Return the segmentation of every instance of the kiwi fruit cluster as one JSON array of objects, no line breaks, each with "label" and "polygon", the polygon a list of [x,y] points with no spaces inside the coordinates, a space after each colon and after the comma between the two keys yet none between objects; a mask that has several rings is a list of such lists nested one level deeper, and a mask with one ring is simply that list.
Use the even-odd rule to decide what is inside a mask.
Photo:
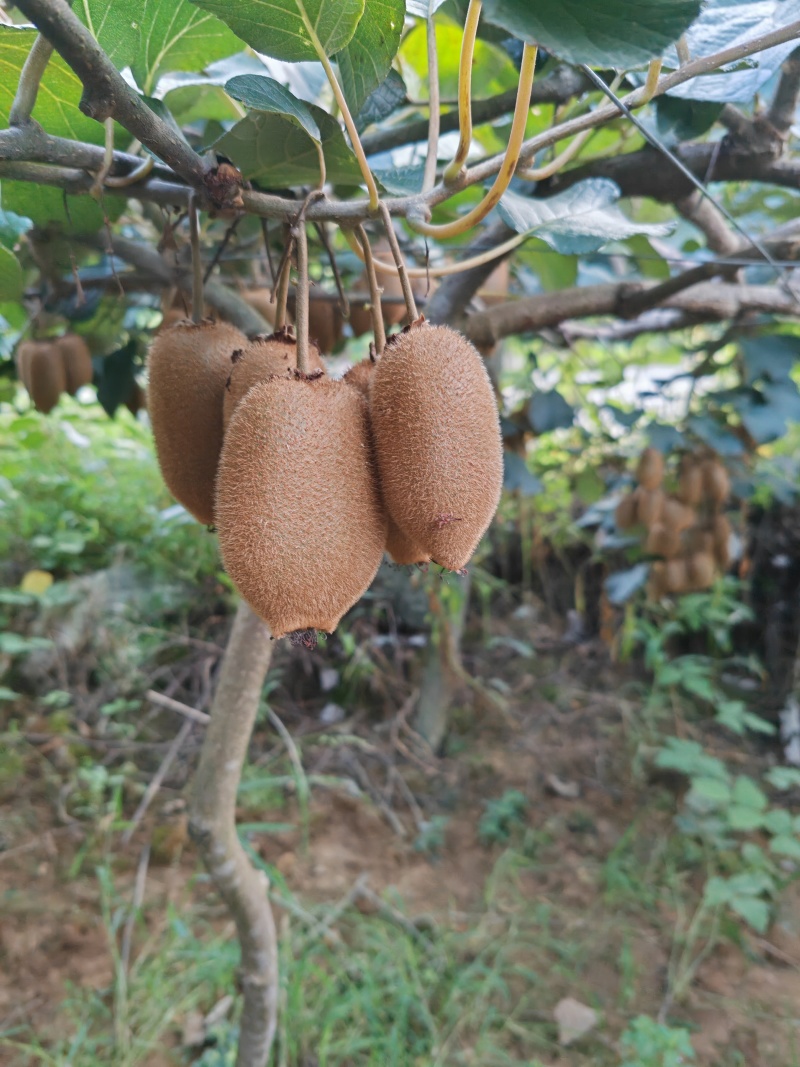
[{"label": "kiwi fruit cluster", "polygon": [[673,492],[664,491],[666,466],[663,454],[654,448],[646,448],[640,456],[636,472],[637,488],[622,499],[616,509],[616,524],[621,529],[641,528],[645,554],[656,558],[652,564],[648,594],[652,599],[709,589],[718,575],[726,571],[730,563],[730,546],[731,526],[723,511],[730,494],[730,478],[719,458],[709,451],[685,454],[680,461]]},{"label": "kiwi fruit cluster", "polygon": [[64,392],[74,396],[81,387],[91,383],[93,375],[91,355],[84,339],[74,333],[67,333],[59,337],[21,343],[17,350],[17,367],[19,376],[37,411],[46,414],[53,410]]},{"label": "kiwi fruit cluster", "polygon": [[330,632],[372,583],[385,550],[404,565],[434,561],[451,570],[462,570],[495,512],[502,487],[502,449],[498,414],[489,378],[477,351],[455,331],[418,322],[390,338],[383,354],[356,365],[340,381],[329,378],[317,347],[311,343],[305,373],[297,369],[297,344],[290,328],[250,340],[231,325],[207,320],[197,324],[184,320],[157,332],[150,349],[148,403],[158,459],[167,488],[201,522],[216,526],[224,565],[238,591],[278,637],[319,630]]}]

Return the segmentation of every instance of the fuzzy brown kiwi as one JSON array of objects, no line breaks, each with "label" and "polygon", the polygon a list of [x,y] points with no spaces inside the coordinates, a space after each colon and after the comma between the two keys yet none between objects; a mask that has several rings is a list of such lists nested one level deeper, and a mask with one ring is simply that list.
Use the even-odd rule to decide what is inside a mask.
[{"label": "fuzzy brown kiwi", "polygon": [[31,358],[34,352],[38,349],[42,342],[34,341],[24,341],[18,346],[16,354],[17,373],[20,380],[28,393],[30,394],[31,390],[30,367]]},{"label": "fuzzy brown kiwi", "polygon": [[382,558],[386,535],[386,518],[375,475],[366,399],[355,389],[327,378],[306,379],[275,377],[254,386],[235,410],[226,434],[217,479],[216,519],[223,562],[238,591],[267,623],[275,637],[307,628],[332,632],[343,614],[356,602],[371,583]]},{"label": "fuzzy brown kiwi", "polygon": [[56,406],[61,395],[66,389],[66,375],[61,354],[55,344],[48,342],[41,342],[31,354],[29,363],[30,391],[31,398],[37,411],[47,414]]},{"label": "fuzzy brown kiwi", "polygon": [[[228,378],[223,399],[223,427],[226,428],[237,405],[254,385],[276,375],[285,375],[297,368],[297,347],[295,339],[282,333],[281,335],[262,335],[255,338],[242,349],[232,352]],[[309,360],[309,374],[325,374],[325,368],[316,345],[310,343],[308,352]]]},{"label": "fuzzy brown kiwi", "polygon": [[505,259],[491,272],[477,293],[486,307],[493,307],[508,300],[508,295],[510,279],[510,265],[509,260]]},{"label": "fuzzy brown kiwi", "polygon": [[730,494],[730,480],[726,469],[717,459],[705,460],[702,466],[702,476],[704,497],[712,506],[719,507],[727,501]]},{"label": "fuzzy brown kiwi", "polygon": [[660,600],[667,594],[666,569],[666,563],[659,561],[651,565],[650,573],[647,588],[647,595],[650,600]]},{"label": "fuzzy brown kiwi", "polygon": [[464,568],[497,509],[503,481],[502,444],[497,407],[491,383],[481,357],[467,340],[451,328],[421,322],[393,337],[376,365],[370,387],[370,409],[382,491],[390,515],[407,537],[439,564],[455,571]]},{"label": "fuzzy brown kiwi", "polygon": [[151,345],[148,359],[149,377],[148,404],[157,455],[165,483],[173,495],[199,521],[208,525],[214,522],[214,483],[223,437],[223,403],[226,384],[231,368],[231,353],[248,345],[246,336],[230,324],[205,320],[198,324],[183,320],[156,335]]},{"label": "fuzzy brown kiwi", "polygon": [[270,288],[258,288],[244,293],[243,296],[246,302],[255,310],[273,327],[275,322],[277,306],[276,302],[271,300],[272,294]]},{"label": "fuzzy brown kiwi", "polygon": [[637,466],[636,479],[639,485],[646,490],[656,490],[661,486],[664,474],[664,458],[660,451],[649,446],[642,453]]},{"label": "fuzzy brown kiwi", "polygon": [[134,382],[133,386],[129,395],[125,402],[125,406],[134,417],[137,415],[140,410],[147,410],[147,395],[146,391],[138,382]]},{"label": "fuzzy brown kiwi", "polygon": [[731,526],[726,516],[718,515],[714,517],[712,529],[713,539],[713,553],[719,567],[723,571],[727,571],[731,560],[730,548]]},{"label": "fuzzy brown kiwi", "polygon": [[[386,550],[395,562],[402,565],[421,564],[429,562],[430,556],[416,545],[407,537],[390,516],[387,516],[388,524],[386,546]],[[357,389],[365,398],[369,399],[369,386],[376,363],[372,360],[366,357],[347,371],[343,379],[350,386]]]},{"label": "fuzzy brown kiwi", "polygon": [[688,558],[688,575],[691,587],[694,591],[700,591],[708,589],[713,585],[716,569],[714,557],[710,553],[702,552],[696,552]]},{"label": "fuzzy brown kiwi", "polygon": [[[342,340],[343,332],[343,317],[337,302],[310,296],[308,308],[308,332],[310,340],[314,342],[322,354],[330,355]],[[287,305],[292,316],[295,314],[295,299],[293,295],[289,299]]]},{"label": "fuzzy brown kiwi", "polygon": [[688,591],[691,586],[688,569],[687,562],[684,558],[675,558],[666,562],[665,567],[665,584],[667,592],[673,594],[680,594]]},{"label": "fuzzy brown kiwi", "polygon": [[695,507],[700,503],[703,497],[703,474],[702,467],[692,455],[686,455],[680,463],[678,498],[684,504]]},{"label": "fuzzy brown kiwi", "polygon": [[361,299],[361,293],[352,293],[350,299],[350,313],[349,322],[355,337],[359,337],[369,332],[373,329],[373,323],[372,314],[369,297]]},{"label": "fuzzy brown kiwi", "polygon": [[638,520],[637,497],[636,493],[628,493],[618,502],[615,512],[615,522],[618,529],[628,529],[637,525]]},{"label": "fuzzy brown kiwi", "polygon": [[78,389],[85,385],[91,384],[93,377],[93,372],[91,354],[85,340],[81,337],[73,333],[68,333],[56,340],[55,344],[61,354],[64,365],[66,381],[66,391],[73,396],[77,393]]},{"label": "fuzzy brown kiwi", "polygon": [[640,487],[636,492],[638,521],[648,527],[660,522],[666,499],[664,492],[660,489],[647,489]]},{"label": "fuzzy brown kiwi", "polygon": [[679,533],[659,522],[652,525],[649,530],[645,545],[645,551],[651,554],[670,559],[677,555],[681,547],[681,538]]},{"label": "fuzzy brown kiwi", "polygon": [[687,552],[691,554],[698,553],[713,553],[714,549],[714,540],[713,531],[702,525],[694,525],[685,532],[684,541]]},{"label": "fuzzy brown kiwi", "polygon": [[668,498],[664,501],[661,513],[661,522],[670,530],[679,534],[693,526],[696,520],[696,514],[693,509],[673,498]]}]

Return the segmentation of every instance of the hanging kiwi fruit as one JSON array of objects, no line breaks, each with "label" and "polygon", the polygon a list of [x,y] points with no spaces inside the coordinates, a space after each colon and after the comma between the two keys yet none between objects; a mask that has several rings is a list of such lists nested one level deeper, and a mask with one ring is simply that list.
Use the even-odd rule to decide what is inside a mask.
[{"label": "hanging kiwi fruit", "polygon": [[470,558],[497,509],[503,480],[502,440],[494,394],[484,363],[472,345],[453,329],[417,322],[390,339],[373,373],[370,388],[370,411],[382,491],[390,516],[407,538],[437,563],[451,570],[461,570]]},{"label": "hanging kiwi fruit", "polygon": [[638,463],[636,473],[636,480],[642,489],[653,491],[659,489],[663,481],[665,468],[663,455],[660,451],[652,447],[648,447],[643,452]]},{"label": "hanging kiwi fruit", "polygon": [[56,344],[50,341],[28,342],[31,347],[23,357],[26,368],[26,374],[29,382],[28,390],[36,410],[44,414],[49,414],[57,404],[61,394],[66,391],[67,381],[63,358]]},{"label": "hanging kiwi fruit", "polygon": [[199,521],[207,525],[214,524],[214,484],[223,436],[223,406],[227,382],[231,368],[231,354],[246,347],[248,343],[246,336],[230,324],[206,320],[196,323],[185,319],[156,334],[152,342],[148,358],[149,382],[148,403],[157,456],[165,483],[175,498]]},{"label": "hanging kiwi fruit", "polygon": [[91,384],[93,376],[93,370],[91,356],[88,346],[83,338],[73,333],[67,333],[54,342],[60,354],[64,365],[66,390],[71,396],[75,396],[77,392],[82,386]]},{"label": "hanging kiwi fruit", "polygon": [[[226,382],[223,404],[223,428],[227,428],[236,406],[254,385],[267,380],[274,375],[286,375],[297,369],[297,342],[289,331],[284,330],[272,335],[259,335],[242,348],[231,353],[228,378]],[[316,345],[309,344],[309,374],[325,374],[326,370]]]},{"label": "hanging kiwi fruit", "polygon": [[632,528],[638,524],[637,497],[635,493],[628,493],[618,502],[615,512],[615,521],[617,528],[623,530]]},{"label": "hanging kiwi fruit", "polygon": [[679,482],[678,499],[687,506],[696,507],[702,502],[704,485],[703,470],[701,466],[693,455],[687,454],[681,461],[679,472]]},{"label": "hanging kiwi fruit", "polygon": [[705,498],[712,507],[719,508],[727,502],[730,494],[730,481],[727,471],[722,463],[716,458],[707,459],[702,465],[701,471],[703,491]]},{"label": "hanging kiwi fruit", "polygon": [[225,435],[217,480],[216,518],[223,563],[239,592],[270,627],[274,637],[309,629],[333,632],[342,616],[367,590],[380,564],[386,539],[386,521],[374,469],[366,400],[357,390],[329,378],[275,377],[254,386],[236,408]]}]

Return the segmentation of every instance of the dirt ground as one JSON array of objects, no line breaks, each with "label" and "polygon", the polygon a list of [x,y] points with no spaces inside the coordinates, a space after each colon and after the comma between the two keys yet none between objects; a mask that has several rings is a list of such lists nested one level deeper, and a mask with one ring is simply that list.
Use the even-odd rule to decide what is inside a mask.
[{"label": "dirt ground", "polygon": [[[335,726],[320,727],[322,696],[277,709],[299,743],[312,787],[307,846],[302,840],[302,813],[291,790],[270,810],[243,802],[240,820],[296,824],[290,831],[248,834],[257,853],[277,870],[296,899],[315,904],[340,902],[361,880],[375,895],[353,896],[352,906],[367,914],[388,899],[410,920],[463,933],[478,947],[500,929],[528,931],[514,950],[525,965],[547,973],[547,996],[531,1023],[552,1026],[553,1006],[566,995],[593,1006],[603,1018],[589,1045],[551,1046],[541,1059],[549,1065],[598,1063],[597,1048],[616,1054],[615,1040],[633,1014],[644,1013],[690,1028],[698,1064],[785,1067],[800,1060],[800,883],[784,892],[774,925],[763,939],[734,924],[713,941],[698,940],[684,986],[675,994],[676,959],[702,883],[702,872],[683,869],[675,886],[661,885],[681,784],[632,775],[638,705],[627,693],[624,674],[610,666],[602,648],[548,652],[547,635],[539,634],[542,649],[534,665],[505,646],[469,659],[470,670],[484,678],[502,675],[514,724],[465,703],[453,720],[457,742],[443,758],[433,757],[391,710],[382,717],[364,708]],[[169,902],[187,916],[199,914],[226,937],[231,929],[206,883],[200,880],[179,799],[188,764],[169,779],[127,847],[114,828],[65,820],[53,747],[36,741],[0,805],[0,1033],[27,1031],[46,1041],[63,1027],[60,1004],[78,989],[106,995],[116,966],[102,912],[95,867],[101,858],[110,862],[120,898],[131,898],[145,843],[152,845],[144,891],[148,936],[157,938]],[[504,845],[481,843],[477,828],[486,801],[514,789],[529,800],[523,825],[516,829],[514,863]],[[441,848],[429,853],[414,847],[420,826],[436,814],[448,816]],[[257,767],[275,760],[275,736],[265,724],[255,736],[250,760]],[[321,775],[345,777],[358,784],[358,796],[313,782]],[[181,1062],[166,1049],[144,1061],[152,1067]],[[202,727],[197,727],[189,748],[196,752]],[[279,928],[284,910],[275,903]]]}]

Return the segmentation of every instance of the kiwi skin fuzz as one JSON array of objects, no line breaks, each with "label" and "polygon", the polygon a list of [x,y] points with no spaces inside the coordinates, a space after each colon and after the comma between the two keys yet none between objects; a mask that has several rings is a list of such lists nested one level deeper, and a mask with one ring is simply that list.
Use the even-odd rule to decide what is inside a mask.
[{"label": "kiwi skin fuzz", "polygon": [[55,344],[50,342],[39,342],[32,351],[28,360],[27,372],[30,383],[29,391],[36,410],[44,414],[49,414],[57,404],[62,393],[66,391],[67,380],[62,356]]},{"label": "kiwi skin fuzz", "polygon": [[216,518],[223,563],[239,592],[268,625],[275,638],[301,630],[334,631],[341,617],[367,590],[381,562],[388,526],[375,475],[366,400],[355,389],[323,377],[315,379],[274,377],[253,387],[235,410],[226,434],[217,477]]},{"label": "kiwi skin fuzz", "polygon": [[[387,516],[388,520],[386,551],[395,563],[402,565],[411,565],[424,564],[430,562],[430,556],[411,541],[396,524],[391,516]],[[376,362],[369,358],[365,358],[350,368],[345,374],[343,379],[345,383],[359,391],[365,398],[369,399],[369,386]]]},{"label": "kiwi skin fuzz", "polygon": [[[232,353],[223,401],[223,427],[227,428],[236,407],[253,386],[275,375],[287,375],[297,368],[297,346],[294,338],[284,335],[258,335],[243,348]],[[309,345],[309,374],[325,374],[326,370],[317,347],[313,343]]]},{"label": "kiwi skin fuzz", "polygon": [[172,494],[198,521],[207,525],[214,524],[214,485],[223,437],[223,400],[231,364],[230,357],[233,350],[244,349],[248,342],[245,335],[228,323],[205,320],[198,324],[183,320],[157,333],[152,342],[148,358],[149,379],[148,406],[158,459],[164,481]]},{"label": "kiwi skin fuzz", "polygon": [[393,337],[375,367],[370,386],[370,409],[381,487],[389,514],[403,533],[437,563],[453,571],[465,567],[491,521],[499,503],[503,479],[502,441],[495,397],[485,365],[474,347],[460,334],[446,326],[432,326],[422,322]]},{"label": "kiwi skin fuzz", "polygon": [[64,364],[66,383],[66,391],[73,397],[82,386],[91,384],[93,376],[93,369],[90,351],[84,339],[76,334],[66,333],[55,342]]}]

